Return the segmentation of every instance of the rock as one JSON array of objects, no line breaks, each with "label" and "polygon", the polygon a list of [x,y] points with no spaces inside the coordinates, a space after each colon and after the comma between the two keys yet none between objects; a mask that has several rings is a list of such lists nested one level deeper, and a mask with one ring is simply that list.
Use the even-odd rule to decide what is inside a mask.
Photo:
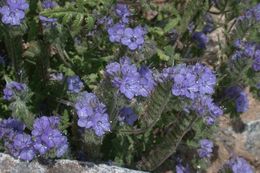
[{"label": "rock", "polygon": [[213,162],[211,166],[208,170],[208,173],[214,173],[218,171],[227,161],[232,155],[240,156],[246,159],[254,168],[256,173],[260,173],[260,102],[256,100],[249,93],[249,110],[241,115],[241,121],[244,123],[245,127],[240,133],[236,130],[232,128],[231,124],[233,123],[229,117],[229,115],[225,115],[220,118],[218,132],[214,135],[215,139],[215,144],[218,149],[218,158]]},{"label": "rock", "polygon": [[104,164],[99,164],[97,165],[92,163],[86,162],[81,162],[74,160],[57,160],[54,164],[50,165],[43,165],[36,161],[28,162],[21,161],[12,157],[12,156],[2,153],[0,153],[0,172],[3,173],[66,173],[64,172],[73,173],[143,173],[145,172],[132,170],[115,166],[111,166]]}]

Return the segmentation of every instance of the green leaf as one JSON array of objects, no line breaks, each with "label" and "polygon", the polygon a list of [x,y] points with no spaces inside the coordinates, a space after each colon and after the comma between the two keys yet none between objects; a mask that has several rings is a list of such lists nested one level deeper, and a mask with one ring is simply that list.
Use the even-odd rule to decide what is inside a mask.
[{"label": "green leaf", "polygon": [[171,82],[167,83],[158,85],[155,90],[152,94],[150,98],[148,100],[144,105],[145,109],[143,113],[140,117],[140,121],[142,125],[142,127],[146,128],[150,128],[154,126],[159,119],[160,119],[162,114],[168,103],[169,102],[172,95],[171,90]]},{"label": "green leaf", "polygon": [[139,161],[137,165],[138,169],[152,171],[154,170],[158,167],[167,159],[173,154],[174,154],[177,148],[185,135],[191,129],[197,118],[197,116],[195,115],[179,115],[182,117],[178,117],[176,114],[176,121],[175,121],[171,131],[168,131],[168,132],[163,138],[162,142],[158,144],[150,151],[143,157],[141,161]]},{"label": "green leaf", "polygon": [[180,18],[178,17],[174,19],[173,19],[168,22],[164,28],[164,32],[168,32],[175,28],[179,23],[180,22]]},{"label": "green leaf", "polygon": [[169,61],[170,59],[171,58],[162,51],[163,50],[157,49],[157,53],[160,59],[164,61]]}]

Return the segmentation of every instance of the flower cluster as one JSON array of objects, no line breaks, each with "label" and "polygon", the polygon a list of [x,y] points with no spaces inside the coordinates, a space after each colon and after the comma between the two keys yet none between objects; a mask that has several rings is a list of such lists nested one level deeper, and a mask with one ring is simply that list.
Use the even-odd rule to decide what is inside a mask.
[{"label": "flower cluster", "polygon": [[15,96],[23,93],[27,88],[26,84],[20,83],[13,81],[6,83],[6,85],[3,91],[4,95],[4,99],[9,101],[15,98]]},{"label": "flower cluster", "polygon": [[35,154],[33,147],[33,142],[31,136],[24,133],[25,125],[20,121],[15,119],[9,118],[10,119],[2,120],[0,123],[0,140],[4,139],[4,144],[8,151],[15,157],[19,158],[23,160],[31,160],[34,158]]},{"label": "flower cluster", "polygon": [[257,72],[260,71],[260,49],[258,48],[259,46],[254,43],[248,42],[243,41],[239,39],[237,39],[234,43],[234,45],[237,49],[233,54],[231,57],[231,60],[238,60],[244,58],[251,58],[253,62],[252,65],[252,69]]},{"label": "flower cluster", "polygon": [[110,126],[109,117],[107,113],[106,112],[106,106],[101,102],[99,100],[95,94],[86,92],[83,92],[78,98],[76,102],[75,107],[79,119],[78,120],[78,126],[89,129],[93,130],[97,136],[103,136],[106,132],[110,131]]},{"label": "flower cluster", "polygon": [[124,107],[120,110],[119,115],[119,121],[127,123],[127,124],[132,126],[134,123],[138,118],[138,117],[134,112],[132,108],[128,107]]},{"label": "flower cluster", "polygon": [[205,139],[203,139],[199,141],[200,147],[198,150],[199,157],[202,158],[210,158],[213,150],[213,142],[211,140]]},{"label": "flower cluster", "polygon": [[142,67],[139,69],[137,69],[136,65],[131,63],[131,61],[128,57],[124,57],[122,58],[121,58],[119,63],[115,62],[111,63],[106,66],[106,72],[108,76],[111,80],[113,85],[119,89],[121,93],[125,95],[128,99],[132,99],[135,96],[139,96],[148,97],[153,90],[155,86],[155,82],[153,78],[152,71],[147,67]]},{"label": "flower cluster", "polygon": [[212,125],[214,124],[216,119],[222,115],[223,115],[223,111],[219,106],[214,103],[212,98],[211,97],[207,95],[203,95],[203,96],[198,97],[194,100],[192,102],[190,106],[187,106],[187,109],[194,111],[196,114],[204,119],[207,125]]},{"label": "flower cluster", "polygon": [[5,5],[4,6],[0,8],[0,13],[2,16],[2,22],[5,24],[16,25],[20,25],[22,20],[24,19],[25,15],[25,9],[26,11],[29,7],[29,4],[24,0],[7,0]]},{"label": "flower cluster", "polygon": [[6,120],[2,120],[0,123],[0,140],[4,139],[4,145],[13,156],[20,159],[29,161],[33,159],[37,154],[42,155],[46,154],[49,150],[56,150],[56,157],[61,157],[66,151],[68,147],[67,138],[61,134],[57,127],[59,123],[59,117],[49,117],[43,116],[43,117],[36,119],[33,126],[34,128],[32,132],[32,136],[24,132],[25,128],[24,124],[18,120],[10,118]]},{"label": "flower cluster", "polygon": [[242,113],[247,111],[249,106],[249,100],[248,102],[247,94],[238,86],[232,86],[234,87],[230,87],[225,90],[226,96],[231,99],[234,100],[235,100],[236,108],[237,112],[242,112]]},{"label": "flower cluster", "polygon": [[250,9],[249,9],[246,11],[245,11],[244,15],[240,16],[239,19],[242,20],[248,20],[253,19],[258,22],[260,21],[260,4],[256,4],[255,6]]},{"label": "flower cluster", "polygon": [[163,82],[169,80],[173,81],[172,90],[172,94],[175,96],[179,96],[190,99],[192,100],[191,104],[184,106],[184,110],[188,111],[191,110],[195,112],[200,116],[204,118],[207,124],[210,125],[214,123],[216,118],[223,115],[223,110],[213,102],[211,96],[214,92],[214,88],[216,83],[216,77],[212,70],[205,66],[197,63],[197,64],[188,66],[184,64],[180,64],[174,67],[169,67],[164,69],[158,78],[158,82]]},{"label": "flower cluster", "polygon": [[115,8],[116,15],[119,17],[120,17],[120,23],[128,24],[129,22],[129,16],[130,16],[132,15],[128,8],[129,7],[125,4],[117,4]]},{"label": "flower cluster", "polygon": [[240,157],[234,157],[236,158],[231,158],[228,163],[229,168],[231,169],[233,173],[253,173],[253,170],[251,166],[244,158]]},{"label": "flower cluster", "polygon": [[51,150],[55,150],[56,154],[57,157],[61,157],[67,150],[68,146],[67,138],[58,130],[59,121],[60,119],[59,118],[54,116],[50,117],[43,116],[39,118],[38,118],[34,121],[32,133],[32,135],[34,139],[34,147],[35,151],[41,155],[47,154],[46,153]]},{"label": "flower cluster", "polygon": [[146,33],[145,29],[143,27],[139,26],[132,28],[126,26],[129,22],[129,16],[131,16],[131,14],[126,4],[117,4],[116,8],[115,12],[116,11],[117,16],[121,18],[119,22],[110,26],[107,30],[109,35],[109,39],[111,42],[120,43],[126,46],[131,50],[133,51],[142,47],[144,43],[144,37]]},{"label": "flower cluster", "polygon": [[[39,18],[42,23],[43,26],[54,26],[57,21],[57,18],[50,18],[40,15]],[[50,0],[46,0],[42,2],[42,8],[46,9],[50,9],[55,8],[58,4],[55,2]]]},{"label": "flower cluster", "polygon": [[214,93],[214,89],[216,82],[216,77],[212,70],[205,66],[201,64],[197,63],[198,64],[187,66],[183,64],[177,65],[172,71],[173,84],[172,89],[172,94],[176,96],[183,96],[192,99],[194,99],[201,95],[209,94],[213,94]]},{"label": "flower cluster", "polygon": [[74,93],[78,93],[83,89],[84,85],[82,81],[81,81],[79,76],[73,75],[75,76],[69,76],[67,79],[67,83],[69,92]]}]

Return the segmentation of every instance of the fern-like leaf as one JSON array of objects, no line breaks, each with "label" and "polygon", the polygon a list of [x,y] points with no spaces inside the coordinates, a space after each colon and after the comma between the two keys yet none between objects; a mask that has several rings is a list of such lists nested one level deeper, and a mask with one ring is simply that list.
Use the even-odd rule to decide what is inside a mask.
[{"label": "fern-like leaf", "polygon": [[49,9],[42,12],[41,11],[41,15],[46,16],[46,17],[57,18],[61,20],[63,24],[68,24],[72,22],[72,27],[75,28],[80,27],[80,26],[84,20],[85,14],[86,13],[82,10],[77,10],[79,9],[70,4],[66,5],[68,6],[62,7],[58,7],[54,9]]},{"label": "fern-like leaf", "polygon": [[137,165],[138,169],[146,170],[151,171],[155,170],[158,167],[167,159],[173,154],[175,153],[178,146],[187,132],[191,129],[197,118],[196,115],[184,115],[181,117],[177,117],[176,115],[176,120],[173,124],[173,128],[169,131],[167,133],[164,137],[162,142],[156,145],[157,146],[148,153],[148,154],[143,157],[141,161],[139,161]]},{"label": "fern-like leaf", "polygon": [[143,113],[140,117],[140,121],[141,123],[144,128],[152,128],[160,118],[163,112],[168,104],[172,95],[171,92],[171,83],[166,83],[164,84],[159,84],[151,96],[145,104],[145,109]]}]

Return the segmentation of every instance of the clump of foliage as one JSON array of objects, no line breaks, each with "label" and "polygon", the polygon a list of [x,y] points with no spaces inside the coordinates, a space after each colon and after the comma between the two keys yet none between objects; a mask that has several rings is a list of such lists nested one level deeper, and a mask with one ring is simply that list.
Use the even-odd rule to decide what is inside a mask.
[{"label": "clump of foliage", "polygon": [[[214,148],[212,136],[218,125],[218,118],[225,113],[231,114],[231,118],[237,118],[242,113],[248,110],[247,87],[258,100],[260,95],[260,55],[259,42],[260,4],[241,0],[189,0],[151,1],[143,0],[135,2],[129,1],[101,0],[97,1],[85,0],[66,1],[62,0],[6,0],[0,2],[0,67],[0,88],[2,92],[1,106],[0,139],[3,150],[20,159],[29,161],[39,158],[67,158],[98,162],[111,161],[117,165],[144,170],[159,172],[166,167],[180,173],[206,170],[212,160]],[[241,169],[253,172],[249,164],[242,158],[233,156],[226,166],[228,171],[236,172]],[[210,51],[213,47],[211,37],[213,32],[218,32],[219,28],[223,37],[219,38],[218,53]]]}]

